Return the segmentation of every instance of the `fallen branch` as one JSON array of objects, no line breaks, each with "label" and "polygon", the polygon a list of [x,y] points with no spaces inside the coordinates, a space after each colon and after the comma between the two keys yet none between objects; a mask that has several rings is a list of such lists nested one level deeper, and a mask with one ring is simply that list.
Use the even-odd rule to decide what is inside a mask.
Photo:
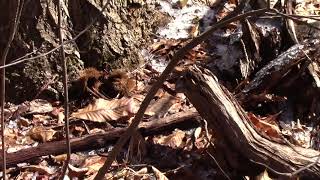
[{"label": "fallen branch", "polygon": [[[28,162],[37,157],[48,155],[55,155],[62,154],[66,152],[66,140],[61,141],[44,143],[39,145],[38,146],[20,150],[16,152],[7,154],[7,166],[10,167],[16,166],[19,163]],[[139,128],[144,136],[161,133],[165,130],[170,130],[179,127],[177,126],[184,127],[187,122],[195,122],[200,117],[196,111],[193,109],[186,112],[181,112],[155,121],[145,122],[140,124]],[[119,128],[100,134],[89,135],[84,137],[78,138],[74,138],[70,141],[73,152],[86,151],[100,148],[105,147],[110,144],[116,141],[126,130],[126,128]]]},{"label": "fallen branch", "polygon": [[[189,69],[181,80],[179,85],[182,89],[188,98],[198,111],[202,117],[206,119],[210,128],[219,136],[219,141],[223,142],[224,146],[220,146],[221,152],[225,152],[228,156],[237,158],[229,158],[232,168],[239,170],[239,169],[248,167],[244,162],[250,162],[256,166],[262,166],[281,176],[289,177],[293,175],[302,168],[310,164],[315,163],[313,167],[305,168],[298,176],[319,179],[320,175],[320,164],[315,157],[320,155],[318,151],[287,144],[286,141],[276,141],[267,138],[261,133],[256,131],[251,124],[248,116],[230,92],[222,86],[219,83],[215,76],[208,70],[194,66]],[[215,145],[219,146],[219,142]],[[312,157],[314,158],[308,158],[307,156]]]}]

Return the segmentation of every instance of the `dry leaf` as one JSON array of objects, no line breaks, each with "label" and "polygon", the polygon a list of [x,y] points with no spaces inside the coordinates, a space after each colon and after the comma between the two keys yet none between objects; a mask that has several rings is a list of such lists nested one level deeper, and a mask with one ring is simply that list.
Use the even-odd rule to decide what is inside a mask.
[{"label": "dry leaf", "polygon": [[68,175],[73,179],[74,178],[84,179],[83,178],[88,171],[88,168],[79,168],[75,167],[70,164],[69,165],[69,171]]},{"label": "dry leaf", "polygon": [[203,128],[199,127],[195,130],[194,135],[195,139],[201,138],[200,137],[202,131],[202,129]]},{"label": "dry leaf", "polygon": [[175,102],[176,98],[171,95],[167,93],[166,92],[163,96],[154,103],[149,106],[148,111],[149,115],[156,115],[158,117],[164,117],[165,115],[171,107]]},{"label": "dry leaf", "polygon": [[82,109],[79,109],[76,113],[72,113],[71,117],[82,119],[84,119],[97,122],[104,122],[113,120],[117,120],[122,117],[130,115],[136,112],[139,106],[135,100],[131,98],[127,98],[123,97],[124,98],[111,100],[100,99],[96,99],[93,103]]},{"label": "dry leaf", "polygon": [[281,140],[282,138],[281,132],[278,126],[268,123],[264,121],[260,118],[259,118],[252,113],[248,113],[249,120],[252,122],[256,130],[261,133],[268,136],[268,137],[272,138],[276,140]]},{"label": "dry leaf", "polygon": [[52,111],[51,110],[50,115],[54,117],[58,117],[58,115],[62,112],[64,112],[64,108],[62,107],[54,107]]},{"label": "dry leaf", "polygon": [[29,119],[28,119],[21,117],[18,119],[17,125],[19,125],[17,126],[21,128],[22,127],[28,127],[30,124]]},{"label": "dry leaf", "polygon": [[106,159],[105,157],[96,156],[92,156],[92,157],[87,158],[83,164],[82,163],[82,167],[84,167],[88,168],[92,170],[98,171],[102,166],[104,163]]},{"label": "dry leaf", "polygon": [[64,112],[59,112],[57,116],[58,124],[63,124],[64,122],[65,117]]},{"label": "dry leaf", "polygon": [[34,114],[32,120],[33,124],[43,124],[41,125],[46,124],[48,124],[51,119],[52,121],[52,118],[50,116],[46,115],[38,114]]},{"label": "dry leaf", "polygon": [[[68,162],[74,166],[79,166],[84,163],[85,159],[85,156],[83,156],[76,154],[71,154],[70,162]],[[67,154],[60,154],[62,155],[52,156],[51,157],[54,161],[55,163],[62,164],[66,161],[67,157]]]},{"label": "dry leaf", "polygon": [[20,172],[20,174],[14,179],[18,180],[21,180],[32,179],[34,175],[34,173],[33,172],[23,171],[25,172]]},{"label": "dry leaf", "polygon": [[53,109],[52,105],[49,102],[45,100],[40,99],[36,99],[32,101],[29,104],[29,109],[28,113],[33,114],[48,113],[52,111]]},{"label": "dry leaf", "polygon": [[148,172],[148,168],[146,167],[144,167],[138,171],[135,172],[138,174],[147,174]]},{"label": "dry leaf", "polygon": [[39,174],[52,175],[54,173],[53,170],[48,167],[40,165],[28,165],[30,166],[25,166],[21,168],[27,170],[25,171],[38,172]]},{"label": "dry leaf", "polygon": [[268,172],[265,170],[254,179],[256,180],[273,180],[268,176]]},{"label": "dry leaf", "polygon": [[105,130],[98,128],[94,128],[90,130],[89,133],[90,134],[104,133],[105,133]]},{"label": "dry leaf", "polygon": [[62,164],[67,158],[67,154],[60,154],[62,155],[52,156],[52,158],[56,164],[57,163]]},{"label": "dry leaf", "polygon": [[41,126],[37,127],[33,127],[28,133],[28,134],[32,139],[36,141],[45,142],[53,140],[53,138],[56,133],[56,131],[51,129],[47,129]]},{"label": "dry leaf", "polygon": [[173,50],[174,48],[178,48],[181,42],[182,41],[175,40],[169,39],[171,40],[163,40],[163,39],[158,42],[157,42],[150,46],[150,52],[154,54],[161,55],[161,56],[163,55],[167,55],[169,51]]},{"label": "dry leaf", "polygon": [[159,138],[154,138],[153,142],[154,141],[157,144],[159,144],[171,147],[171,148],[175,149],[184,147],[185,143],[184,141],[183,141],[186,135],[187,134],[183,131],[176,129],[173,133],[167,136],[162,136]]},{"label": "dry leaf", "polygon": [[[88,168],[88,173],[87,171],[86,175],[90,175],[89,176],[97,173],[98,171],[103,165],[106,159],[105,157],[96,156],[92,156],[92,157],[87,158],[84,163],[83,163],[81,167],[84,168]],[[114,166],[118,165],[115,161],[114,163],[113,161],[112,166]],[[109,175],[108,173],[107,177]]]},{"label": "dry leaf", "polygon": [[195,138],[194,143],[195,147],[200,150],[205,149],[209,144],[208,139],[210,140],[212,136],[208,131],[208,136],[210,137],[207,137],[206,132],[204,128],[199,127],[195,130],[194,135]]},{"label": "dry leaf", "polygon": [[17,129],[5,128],[4,135],[5,133],[5,144],[11,146],[17,145],[16,144],[17,142],[16,141],[18,137],[18,134]]},{"label": "dry leaf", "polygon": [[158,180],[168,180],[168,179],[163,173],[153,166],[152,165],[152,169],[157,179]]}]

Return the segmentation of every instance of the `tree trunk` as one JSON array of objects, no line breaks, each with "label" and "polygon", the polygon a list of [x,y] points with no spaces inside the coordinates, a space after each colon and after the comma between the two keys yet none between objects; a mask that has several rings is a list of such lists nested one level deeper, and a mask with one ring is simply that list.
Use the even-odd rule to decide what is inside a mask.
[{"label": "tree trunk", "polygon": [[[106,65],[110,65],[115,68],[133,68],[142,63],[141,49],[149,42],[152,33],[159,23],[163,23],[166,16],[155,9],[156,5],[156,1],[147,4],[143,1],[135,0],[115,0],[111,1],[107,0],[100,1],[96,0],[64,0],[62,6],[62,26],[65,41],[69,40],[73,38],[90,24],[93,20],[97,20],[90,29],[77,39],[74,43],[70,43],[65,46],[66,59],[68,67],[69,77],[71,81],[77,78],[80,70],[86,67],[95,67],[102,70]],[[23,9],[20,26],[8,56],[7,64],[28,53],[34,52],[33,56],[39,55],[52,49],[58,47],[58,20],[57,1],[26,0]],[[62,69],[58,60],[59,52],[56,51],[48,55],[8,68],[7,73],[7,95],[9,100],[17,103],[26,100],[33,99],[38,92],[45,87],[45,89],[39,97],[58,99],[62,91],[62,86],[60,80],[60,76]],[[0,33],[3,37],[7,37],[9,30],[9,22],[13,19],[12,6],[15,6],[15,1],[0,1]],[[0,52],[2,51],[7,39],[1,37],[0,44]],[[101,9],[107,3],[106,9],[101,13]]]}]

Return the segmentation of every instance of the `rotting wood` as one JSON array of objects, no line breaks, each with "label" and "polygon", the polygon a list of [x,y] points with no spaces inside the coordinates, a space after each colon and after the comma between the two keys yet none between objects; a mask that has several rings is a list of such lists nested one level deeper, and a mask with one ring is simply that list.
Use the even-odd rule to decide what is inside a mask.
[{"label": "rotting wood", "polygon": [[263,91],[267,91],[273,88],[290,70],[294,66],[303,61],[307,59],[306,54],[310,56],[311,55],[319,50],[319,40],[309,40],[301,44],[297,44],[293,46],[283,53],[277,58],[272,61],[255,74],[255,78],[246,86],[242,92],[244,94],[250,94],[254,93],[255,94],[262,93]]},{"label": "rotting wood", "polygon": [[[289,145],[285,143],[279,143],[271,140],[264,137],[253,128],[246,113],[233,96],[227,89],[220,85],[216,77],[209,71],[203,68],[193,66],[188,69],[179,83],[179,86],[183,91],[202,117],[207,120],[209,127],[220,137],[218,141],[222,141],[225,146],[221,146],[221,150],[224,152],[228,152],[232,151],[233,154],[227,154],[235,158],[228,158],[232,161],[238,161],[238,163],[230,162],[228,164],[238,164],[238,167],[233,167],[234,169],[243,168],[244,165],[240,159],[245,159],[261,167],[261,165],[278,174],[284,176],[289,176],[295,171],[316,161],[317,157],[314,156],[320,155],[319,151],[298,147],[292,148],[293,145]],[[316,165],[299,173],[299,177],[320,178],[320,165],[319,161]],[[308,158],[308,156],[312,156],[315,158]]]},{"label": "rotting wood", "polygon": [[[194,108],[189,110],[172,115],[167,117],[152,121],[148,122],[144,122],[139,125],[139,129],[142,133],[142,135],[147,136],[151,134],[155,134],[163,132],[165,130],[170,130],[179,126],[181,127],[186,126],[187,122],[193,123],[197,122],[197,119],[201,117],[199,115]],[[48,155],[54,155],[66,153],[65,152],[66,143],[63,139],[62,141],[50,142],[38,145],[37,147],[34,147],[20,150],[16,152],[7,154],[7,167],[13,167],[19,163],[31,161],[33,159],[37,157]],[[100,148],[105,147],[110,144],[116,141],[126,130],[126,128],[118,128],[113,130],[112,130],[105,133],[90,135],[84,137],[76,138],[71,139],[71,143],[72,151],[75,152],[91,150]]]}]

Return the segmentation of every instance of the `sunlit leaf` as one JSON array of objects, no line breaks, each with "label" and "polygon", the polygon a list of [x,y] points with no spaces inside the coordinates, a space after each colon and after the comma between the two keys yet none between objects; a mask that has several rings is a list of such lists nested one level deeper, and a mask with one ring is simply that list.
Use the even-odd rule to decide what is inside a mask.
[{"label": "sunlit leaf", "polygon": [[41,126],[37,127],[33,127],[28,133],[28,134],[33,140],[41,142],[45,142],[53,140],[54,136],[56,133],[56,131],[51,129],[47,129]]},{"label": "sunlit leaf", "polygon": [[100,99],[96,99],[93,103],[82,109],[80,109],[76,112],[71,115],[71,117],[89,120],[97,122],[104,122],[108,121],[117,120],[122,117],[126,116],[131,115],[137,111],[138,107],[138,105],[136,101],[135,101],[131,98],[127,98],[123,97],[125,98],[110,100]]},{"label": "sunlit leaf", "polygon": [[157,180],[168,180],[168,179],[163,173],[153,166],[152,165],[152,169],[155,175]]},{"label": "sunlit leaf", "polygon": [[153,141],[157,144],[168,146],[175,149],[180,148],[182,148],[185,144],[184,139],[186,135],[187,134],[183,131],[177,129],[171,134],[167,136],[162,136],[158,138],[154,138]]}]

